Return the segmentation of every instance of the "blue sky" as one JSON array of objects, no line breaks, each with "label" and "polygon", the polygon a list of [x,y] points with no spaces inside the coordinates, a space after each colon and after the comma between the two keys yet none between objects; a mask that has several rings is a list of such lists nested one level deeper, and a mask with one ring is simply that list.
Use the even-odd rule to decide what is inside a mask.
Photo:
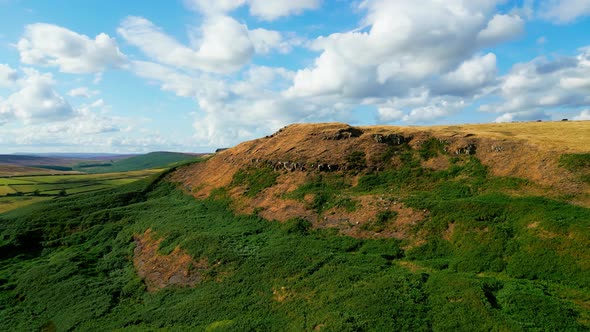
[{"label": "blue sky", "polygon": [[23,152],[143,152],[161,150],[202,152],[267,135],[290,123],[339,121],[357,125],[387,124],[416,125],[571,119],[590,121],[590,0],[480,0],[426,0],[422,1],[382,0],[343,1],[339,0],[227,0],[129,1],[0,0],[0,153]]}]

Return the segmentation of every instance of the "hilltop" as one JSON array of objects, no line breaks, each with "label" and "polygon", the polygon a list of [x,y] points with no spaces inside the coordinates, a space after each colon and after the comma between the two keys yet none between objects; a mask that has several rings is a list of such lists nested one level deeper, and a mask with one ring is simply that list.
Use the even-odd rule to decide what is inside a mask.
[{"label": "hilltop", "polygon": [[[590,207],[590,183],[584,180],[587,174],[580,170],[568,168],[564,163],[568,156],[583,156],[590,151],[590,122],[496,124],[430,127],[388,127],[384,126],[354,127],[342,123],[319,124],[297,124],[286,127],[273,135],[247,142],[217,154],[205,163],[197,164],[179,171],[173,176],[173,180],[180,182],[197,198],[208,197],[213,190],[228,187],[230,196],[234,199],[237,211],[248,212],[256,211],[266,218],[284,221],[296,217],[304,217],[318,223],[318,214],[305,200],[313,199],[311,192],[303,201],[285,193],[293,192],[314,178],[321,177],[341,178],[351,186],[356,185],[370,174],[375,174],[412,167],[419,171],[417,182],[425,174],[421,171],[444,172],[475,160],[493,177],[520,179],[523,184],[503,191],[515,195],[529,194],[564,199],[571,203]],[[369,190],[352,194],[364,213],[355,216],[355,222],[365,222],[375,217],[375,209],[369,207],[384,198]],[[241,184],[235,177],[245,175],[273,178],[255,193],[248,189],[258,180],[253,178]],[[343,211],[335,209],[321,215],[324,220],[342,218]],[[411,190],[403,186],[397,188],[393,196],[405,197]]]},{"label": "hilltop", "polygon": [[260,330],[338,331],[587,331],[590,327],[590,179],[589,122],[570,122],[440,127],[355,127],[340,123],[291,125],[265,138],[245,142],[194,163],[178,165],[151,178],[104,190],[55,198],[0,215],[0,330],[174,330],[237,331]]}]

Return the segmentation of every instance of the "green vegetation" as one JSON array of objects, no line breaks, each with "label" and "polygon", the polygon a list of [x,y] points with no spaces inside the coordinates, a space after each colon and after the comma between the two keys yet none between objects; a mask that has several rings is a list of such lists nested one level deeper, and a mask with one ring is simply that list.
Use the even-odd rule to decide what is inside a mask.
[{"label": "green vegetation", "polygon": [[[393,330],[418,331],[560,330],[587,331],[588,314],[578,303],[589,297],[588,270],[578,269],[577,277],[564,267],[581,263],[569,260],[563,250],[567,237],[559,236],[560,244],[544,250],[553,253],[554,262],[565,259],[557,268],[545,263],[524,267],[538,274],[507,273],[496,262],[498,254],[509,266],[522,264],[517,253],[526,252],[531,263],[546,259],[547,254],[533,250],[535,236],[520,225],[543,215],[543,226],[557,234],[567,234],[588,225],[588,209],[532,198],[515,199],[504,196],[482,196],[451,201],[447,218],[441,212],[446,201],[424,194],[424,205],[433,209],[432,228],[443,228],[443,220],[452,220],[457,224],[453,241],[438,240],[438,254],[432,255],[423,246],[404,252],[400,240],[364,240],[340,236],[329,230],[313,230],[305,220],[294,220],[283,224],[265,221],[255,216],[235,216],[228,210],[228,199],[194,200],[169,184],[144,180],[96,195],[77,195],[16,210],[0,217],[0,253],[0,330],[36,330],[43,326],[63,330],[103,331],[108,330],[275,330],[312,330],[320,326],[327,331]],[[142,234],[148,227],[164,239],[159,250],[164,254],[179,245],[195,259],[206,258],[213,264],[197,288],[172,287],[149,294],[135,272],[130,258],[134,250],[133,234]],[[588,255],[588,231],[574,244],[579,255]],[[477,234],[487,227],[492,239],[482,243]],[[404,262],[412,262],[416,269],[406,268]],[[395,216],[383,214],[379,219],[387,220]],[[436,259],[447,261],[447,265],[434,263]]]},{"label": "green vegetation", "polygon": [[269,167],[263,167],[261,168],[251,168],[239,170],[233,177],[232,186],[239,186],[244,187],[246,197],[254,197],[263,190],[274,185],[279,174]]},{"label": "green vegetation", "polygon": [[[588,331],[590,327],[590,209],[547,198],[526,196],[526,180],[492,176],[475,156],[451,157],[449,169],[436,171],[420,167],[421,152],[403,148],[390,156],[399,166],[384,171],[359,174],[355,185],[348,172],[310,173],[307,183],[283,197],[303,201],[320,214],[334,207],[356,210],[356,196],[371,194],[403,202],[404,206],[427,212],[427,218],[413,226],[407,239],[360,239],[339,235],[335,229],[314,229],[311,222],[297,217],[284,223],[267,221],[255,215],[233,215],[227,188],[218,189],[206,200],[196,200],[165,180],[165,174],[89,194],[67,195],[0,215],[0,330],[73,330],[90,331],[199,330],[248,331],[252,330],[339,331]],[[167,255],[179,247],[196,261],[206,259],[209,263],[200,283],[194,288],[172,286],[149,293],[133,267],[134,237],[150,229],[162,240],[157,252]],[[246,168],[235,174],[232,186],[245,188],[247,196],[254,196],[276,183],[278,173],[269,168]],[[395,211],[384,210],[373,221],[362,226],[378,233],[399,217]],[[125,180],[94,175],[113,185]],[[29,185],[23,179],[18,185],[2,178],[7,186]]]},{"label": "green vegetation", "polygon": [[398,214],[396,211],[386,210],[387,211],[382,211],[378,213],[376,220],[372,221],[373,222],[366,223],[361,226],[362,229],[379,233],[383,231],[386,227],[388,223],[396,218]]},{"label": "green vegetation", "polygon": [[565,154],[561,156],[559,162],[561,166],[571,171],[577,171],[590,169],[590,152],[585,154]]},{"label": "green vegetation", "polygon": [[352,152],[346,157],[347,165],[350,170],[362,170],[367,167],[366,166],[366,157],[365,152],[359,151],[356,151]]},{"label": "green vegetation", "polygon": [[[352,186],[343,175],[337,174],[320,174],[310,176],[307,183],[295,190],[286,194],[285,198],[295,199],[307,203],[311,209],[321,214],[324,211],[336,207],[343,208],[349,212],[356,210],[356,202],[350,197],[346,197],[342,195],[342,191],[346,190]],[[311,197],[311,201],[306,201],[306,196]]]},{"label": "green vegetation", "polygon": [[196,160],[197,156],[182,153],[166,152],[154,152],[146,154],[128,158],[112,162],[100,163],[84,163],[74,166],[72,169],[86,173],[103,173],[122,172],[133,171],[156,168],[167,168],[177,164]]},{"label": "green vegetation", "polygon": [[68,166],[47,165],[46,165],[38,165],[34,167],[38,168],[51,170],[64,171],[73,171],[73,168]]},{"label": "green vegetation", "polygon": [[142,171],[88,175],[87,174],[77,175],[58,175],[36,176],[25,176],[6,178],[0,178],[0,213],[19,207],[39,201],[40,197],[47,198],[87,192],[92,192],[115,187],[142,179],[157,172],[152,170],[146,170]]},{"label": "green vegetation", "polygon": [[585,154],[565,154],[560,157],[559,164],[562,168],[563,167],[577,175],[583,182],[590,183],[590,152]]},{"label": "green vegetation", "polygon": [[446,143],[434,137],[433,137],[423,142],[419,150],[419,154],[422,159],[427,160],[435,157],[441,154],[446,153],[445,150]]}]

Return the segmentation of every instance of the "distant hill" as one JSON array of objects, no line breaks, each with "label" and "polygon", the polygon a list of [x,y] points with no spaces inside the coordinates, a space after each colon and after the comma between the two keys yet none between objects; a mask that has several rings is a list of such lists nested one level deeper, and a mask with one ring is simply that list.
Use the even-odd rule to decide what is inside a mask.
[{"label": "distant hill", "polygon": [[[28,167],[19,165],[7,164],[0,163],[0,177],[14,176],[33,175],[39,175],[62,174],[73,174],[78,173],[71,171],[71,168],[64,166],[48,166],[52,168],[47,168],[47,166]],[[58,170],[58,168],[62,168],[62,170]]]},{"label": "distant hill", "polygon": [[0,163],[7,164],[25,166],[33,167],[38,166],[48,166],[52,165],[57,166],[72,166],[83,161],[78,159],[58,157],[50,157],[30,155],[23,155],[5,154],[0,156]]},{"label": "distant hill", "polygon": [[18,153],[14,153],[13,155],[24,156],[44,157],[53,158],[79,159],[107,160],[110,159],[123,159],[135,156],[138,154],[124,154],[102,153],[22,153]]},{"label": "distant hill", "polygon": [[120,160],[104,160],[96,163],[90,162],[83,162],[73,167],[74,170],[87,173],[99,173],[120,172],[131,171],[155,168],[163,168],[169,165],[194,160],[199,155],[171,152],[152,152],[147,154],[135,156]]}]

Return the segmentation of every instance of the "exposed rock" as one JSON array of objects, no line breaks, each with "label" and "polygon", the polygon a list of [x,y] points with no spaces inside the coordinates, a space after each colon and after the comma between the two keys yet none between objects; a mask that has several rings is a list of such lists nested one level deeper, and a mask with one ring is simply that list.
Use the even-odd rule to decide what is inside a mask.
[{"label": "exposed rock", "polygon": [[458,155],[464,154],[465,155],[474,155],[476,154],[477,146],[474,144],[468,144],[467,146],[459,148],[455,150],[455,154]]},{"label": "exposed rock", "polygon": [[378,143],[386,144],[392,146],[398,146],[407,143],[411,140],[411,136],[407,138],[401,135],[397,134],[373,134],[373,139]]},{"label": "exposed rock", "polygon": [[493,152],[500,152],[504,151],[504,148],[502,146],[496,145],[492,145],[491,150]]},{"label": "exposed rock", "polygon": [[350,127],[348,128],[338,130],[335,134],[328,136],[327,136],[323,139],[327,140],[338,140],[354,138],[359,137],[363,134],[363,130],[354,127]]}]

